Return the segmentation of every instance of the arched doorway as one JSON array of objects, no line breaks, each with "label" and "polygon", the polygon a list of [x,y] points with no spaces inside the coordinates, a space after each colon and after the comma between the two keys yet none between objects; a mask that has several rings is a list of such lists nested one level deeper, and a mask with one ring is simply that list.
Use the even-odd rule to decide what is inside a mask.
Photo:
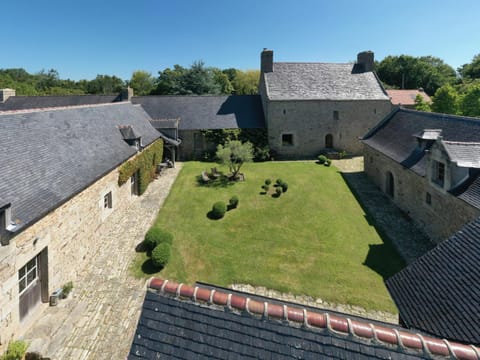
[{"label": "arched doorway", "polygon": [[327,134],[325,137],[325,148],[333,148],[333,135],[331,134]]},{"label": "arched doorway", "polygon": [[394,178],[393,174],[389,171],[387,171],[386,176],[386,194],[393,198],[394,196]]}]

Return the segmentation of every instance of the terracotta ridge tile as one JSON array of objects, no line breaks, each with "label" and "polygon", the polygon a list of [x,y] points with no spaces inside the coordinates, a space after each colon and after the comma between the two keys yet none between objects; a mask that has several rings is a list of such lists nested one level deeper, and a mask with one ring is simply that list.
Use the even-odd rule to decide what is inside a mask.
[{"label": "terracotta ridge tile", "polygon": [[392,327],[376,325],[360,320],[353,320],[348,317],[324,312],[310,310],[300,307],[283,305],[255,300],[246,296],[213,289],[202,288],[197,286],[193,287],[185,284],[157,278],[150,278],[147,282],[147,287],[176,297],[185,297],[196,303],[202,302],[221,306],[246,312],[250,314],[264,316],[262,317],[297,323],[306,327],[324,329],[328,331],[370,340],[374,340],[381,343],[397,346],[404,351],[409,350],[421,351],[427,356],[442,356],[468,360],[480,360],[480,348],[473,345],[466,345],[442,339],[424,336],[418,333],[409,332],[408,329],[400,330]]}]

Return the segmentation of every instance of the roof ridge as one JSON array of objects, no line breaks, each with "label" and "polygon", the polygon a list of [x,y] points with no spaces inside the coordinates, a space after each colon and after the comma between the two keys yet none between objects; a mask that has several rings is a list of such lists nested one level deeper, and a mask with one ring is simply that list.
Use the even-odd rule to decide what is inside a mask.
[{"label": "roof ridge", "polygon": [[470,145],[480,145],[480,142],[469,142],[459,141],[455,141],[443,140],[442,138],[442,141],[443,143],[452,144]]},{"label": "roof ridge", "polygon": [[123,101],[121,102],[104,103],[98,104],[86,104],[78,105],[58,106],[54,106],[42,108],[21,109],[13,110],[3,110],[5,111],[0,110],[0,116],[2,115],[21,114],[30,113],[43,112],[61,110],[65,110],[83,108],[88,108],[106,106],[116,106],[122,104],[131,104],[131,101]]},{"label": "roof ridge", "polygon": [[397,346],[403,349],[422,351],[427,354],[443,356],[452,356],[458,359],[480,359],[480,349],[472,345],[466,345],[442,339],[435,338],[408,331],[399,330],[385,326],[374,325],[365,321],[353,320],[347,317],[332,314],[328,312],[316,312],[303,308],[258,301],[245,296],[213,289],[209,289],[196,286],[195,287],[157,278],[150,278],[146,287],[160,291],[164,294],[187,298],[196,303],[206,303],[244,311],[250,314],[292,322],[308,327],[318,328],[337,333],[363,338],[367,340],[375,340],[384,344]]},{"label": "roof ridge", "polygon": [[313,62],[275,62],[272,64],[317,64],[336,65],[353,65],[357,63],[353,62]]}]

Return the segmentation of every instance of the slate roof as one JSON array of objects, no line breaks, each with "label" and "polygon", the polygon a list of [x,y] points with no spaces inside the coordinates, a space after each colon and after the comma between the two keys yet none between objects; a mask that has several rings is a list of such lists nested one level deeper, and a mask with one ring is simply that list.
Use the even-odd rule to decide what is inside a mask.
[{"label": "slate roof", "polygon": [[354,63],[339,64],[335,63],[281,63],[275,62],[273,65],[273,72],[264,73],[267,96],[270,100],[390,100],[374,72],[357,72]]},{"label": "slate roof", "polygon": [[3,103],[0,102],[0,111],[35,109],[57,107],[61,107],[98,104],[110,103],[120,101],[121,97],[118,95],[62,95],[56,96],[11,96]]},{"label": "slate roof", "polygon": [[222,129],[251,128],[265,128],[265,122],[260,95],[243,95],[235,96],[231,96],[150,96],[134,97],[131,99],[132,103],[141,104],[153,120],[179,118],[179,130]]},{"label": "slate roof", "polygon": [[445,141],[441,141],[444,147],[448,154],[451,161],[456,163],[459,167],[480,168],[480,143],[472,143]]},{"label": "slate roof", "polygon": [[402,90],[385,90],[390,98],[391,103],[394,105],[400,105],[411,106],[415,105],[415,100],[417,95],[421,95],[426,102],[431,103],[432,101],[431,99],[424,91],[416,89],[406,89]]},{"label": "slate roof", "polygon": [[0,167],[2,171],[2,181],[0,181],[0,192],[4,201],[11,202],[12,220],[20,220],[19,228],[25,227],[51,211],[135,154],[136,150],[128,145],[123,139],[118,127],[120,125],[131,125],[142,137],[142,143],[147,146],[159,137],[158,133],[150,124],[148,114],[139,106],[135,106],[129,103],[117,103],[113,104],[89,106],[41,111],[5,112],[0,114],[0,142],[2,149],[0,156]]},{"label": "slate roof", "polygon": [[194,287],[159,279],[150,279],[141,314],[128,359],[152,359],[156,358],[199,359],[350,359],[423,359],[429,355],[434,357],[453,355],[460,359],[478,359],[477,348],[420,335],[386,324],[348,318],[342,315],[328,313],[294,304],[281,302],[266,298],[257,299],[246,293],[230,293],[225,289]]},{"label": "slate roof", "polygon": [[480,267],[480,217],[464,226],[461,230],[394,276],[387,280],[386,284],[399,310],[402,319],[408,327],[418,329],[434,335],[466,343],[480,345],[480,285],[479,281]]},{"label": "slate roof", "polygon": [[[422,176],[426,175],[425,162],[425,151],[419,148],[417,138],[423,136],[425,128],[429,136],[441,130],[442,143],[446,145],[461,164],[468,165],[466,158],[473,165],[480,161],[479,145],[480,141],[480,120],[473,118],[435,113],[423,112],[402,108],[396,108],[388,115],[362,139],[363,143],[380,152],[396,162]],[[480,209],[480,180],[477,173],[471,171],[471,176],[459,187],[451,190],[452,194],[464,200],[468,203]],[[471,151],[464,147],[469,142]]]}]

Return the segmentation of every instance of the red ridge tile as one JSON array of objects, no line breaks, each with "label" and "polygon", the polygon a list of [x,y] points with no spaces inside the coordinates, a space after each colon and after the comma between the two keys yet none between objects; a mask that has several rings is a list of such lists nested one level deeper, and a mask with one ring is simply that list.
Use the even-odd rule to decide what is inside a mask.
[{"label": "red ridge tile", "polygon": [[264,303],[258,301],[252,300],[251,299],[248,303],[248,308],[247,310],[252,313],[259,314],[263,315],[264,311]]},{"label": "red ridge tile", "polygon": [[447,346],[443,341],[443,340],[425,337],[425,343],[427,348],[432,354],[445,356],[449,356],[450,354],[449,350]]},{"label": "red ridge tile", "polygon": [[302,323],[304,322],[304,314],[302,309],[295,308],[291,307],[287,307],[287,318],[288,320],[297,322]]},{"label": "red ridge tile", "polygon": [[478,355],[474,348],[471,346],[464,345],[450,342],[450,346],[453,353],[458,359],[472,360],[476,360],[478,359]]},{"label": "red ridge tile", "polygon": [[227,305],[228,301],[228,295],[227,293],[219,292],[218,291],[214,293],[213,298],[213,303],[217,304],[218,305]]},{"label": "red ridge tile", "polygon": [[149,282],[149,287],[155,289],[160,290],[165,280],[164,280],[157,278],[151,278]]},{"label": "red ridge tile", "polygon": [[400,338],[403,345],[408,348],[415,349],[422,349],[423,345],[421,340],[417,335],[413,334],[405,333],[406,332],[399,331]]},{"label": "red ridge tile", "polygon": [[281,319],[285,316],[284,315],[283,306],[275,304],[268,304],[268,306],[267,313],[269,317],[273,317]]},{"label": "red ridge tile", "polygon": [[233,294],[231,297],[231,306],[235,308],[244,311],[242,310],[246,310],[246,299],[245,297]]},{"label": "red ridge tile", "polygon": [[326,318],[324,314],[317,313],[309,311],[307,311],[307,319],[308,325],[320,328],[326,328],[327,326],[326,322]]},{"label": "red ridge tile", "polygon": [[397,336],[393,330],[393,329],[383,327],[375,326],[374,329],[377,339],[386,343],[392,344],[394,345],[398,345],[398,341]]},{"label": "red ridge tile", "polygon": [[169,293],[174,294],[176,295],[179,284],[175,282],[169,281],[168,282],[164,287],[164,291]]},{"label": "red ridge tile", "polygon": [[209,303],[211,290],[204,288],[199,288],[197,287],[196,297],[197,301],[200,300],[207,302]]},{"label": "red ridge tile", "polygon": [[183,285],[180,290],[180,295],[185,297],[192,298],[194,293],[194,288],[190,286]]},{"label": "red ridge tile", "polygon": [[374,338],[374,333],[372,327],[368,324],[353,320],[352,323],[352,330],[354,335],[365,338],[370,338],[368,339]]},{"label": "red ridge tile", "polygon": [[330,326],[333,330],[341,332],[348,334],[349,332],[348,322],[347,322],[346,318],[344,318],[334,315],[330,315]]}]

